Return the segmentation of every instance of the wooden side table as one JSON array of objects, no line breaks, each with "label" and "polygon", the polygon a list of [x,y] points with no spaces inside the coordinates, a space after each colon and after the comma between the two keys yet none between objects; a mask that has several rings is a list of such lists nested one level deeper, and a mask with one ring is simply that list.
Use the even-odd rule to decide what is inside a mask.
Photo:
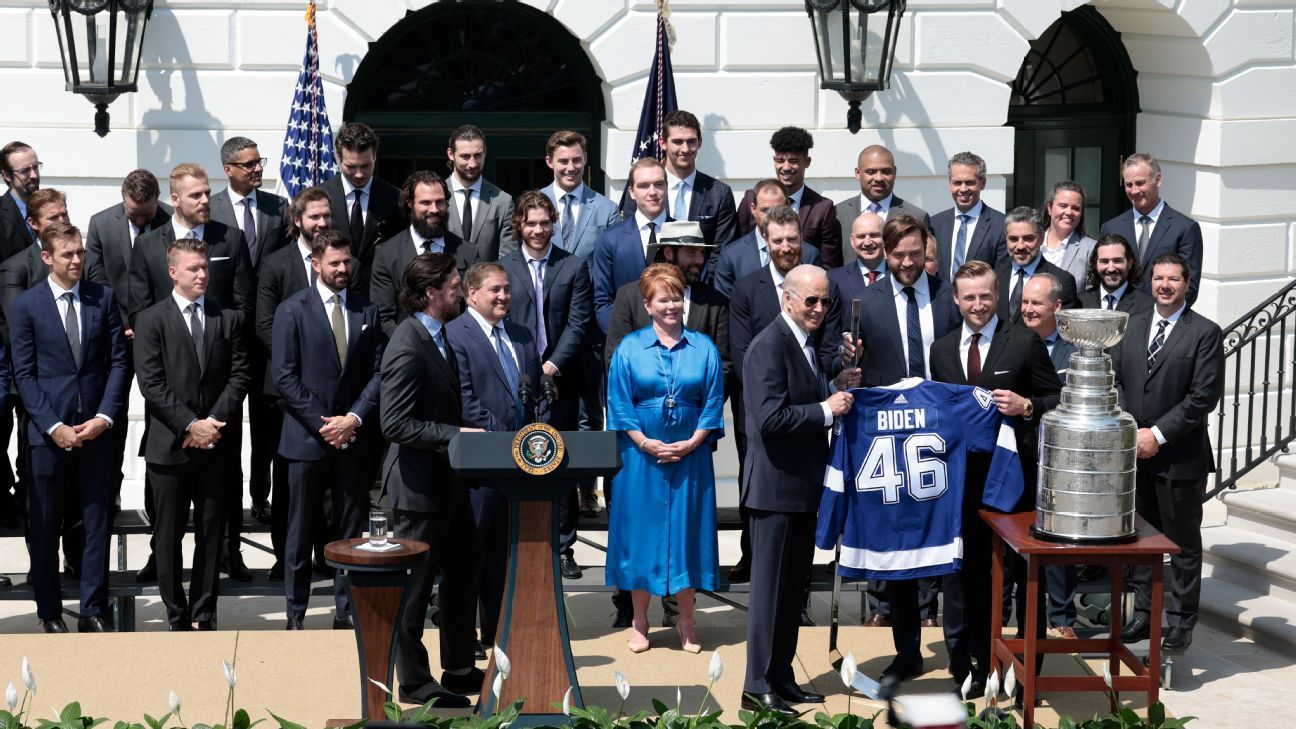
[{"label": "wooden side table", "polygon": [[[1147,692],[1149,704],[1158,701],[1159,681],[1161,616],[1163,600],[1163,555],[1179,553],[1178,546],[1140,518],[1136,518],[1136,540],[1124,543],[1088,544],[1047,541],[1034,536],[1029,529],[1035,524],[1034,512],[1003,514],[984,511],[979,512],[993,533],[991,621],[991,669],[1004,676],[1003,663],[1011,663],[1020,682],[1024,707],[1023,726],[1033,727],[1034,702],[1038,692],[1107,692],[1103,676],[1036,676],[1036,658],[1046,654],[1106,653],[1112,678],[1111,709],[1116,712],[1120,690]],[[1108,639],[1059,639],[1037,638],[1041,596],[1042,568],[1047,565],[1103,565],[1110,568],[1113,605]],[[1118,602],[1123,591],[1123,566],[1152,566],[1149,663],[1146,667],[1120,640],[1122,614]],[[1004,639],[1002,625],[1002,595],[1004,579],[1005,546],[1019,554],[1027,563],[1024,639]],[[1120,676],[1121,665],[1128,667],[1132,675]]]},{"label": "wooden side table", "polygon": [[368,542],[366,537],[331,542],[325,546],[326,563],[338,571],[347,590],[353,616],[359,658],[362,705],[362,715],[370,719],[384,719],[383,703],[392,697],[370,681],[370,676],[391,688],[395,656],[395,634],[403,611],[404,597],[413,570],[427,558],[428,544],[417,540],[401,538],[389,538],[390,542],[401,544],[403,548],[386,552],[357,551],[356,546]]}]

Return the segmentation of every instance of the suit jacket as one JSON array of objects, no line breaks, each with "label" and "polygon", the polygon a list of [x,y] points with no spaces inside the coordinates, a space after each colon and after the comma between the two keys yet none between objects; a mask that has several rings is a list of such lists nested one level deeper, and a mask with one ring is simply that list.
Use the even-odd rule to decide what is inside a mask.
[{"label": "suit jacket", "polygon": [[[130,290],[129,273],[133,250],[130,234],[130,223],[125,214],[124,204],[119,203],[93,215],[90,220],[85,239],[85,278],[110,287],[114,291],[123,321],[129,323],[128,299]],[[153,219],[139,232],[139,236],[168,224],[171,216],[171,207],[159,201]]]},{"label": "suit jacket", "polygon": [[1070,342],[1064,339],[1059,336],[1056,340],[1050,353],[1050,358],[1053,363],[1060,381],[1065,385],[1069,368],[1069,361],[1070,355],[1076,351],[1076,347]]},{"label": "suit jacket", "polygon": [[[835,289],[835,293],[831,293],[835,301],[839,299],[843,305],[847,302],[859,297],[870,285],[861,273],[856,259],[851,265],[847,265],[828,271],[830,289]],[[872,287],[889,280],[889,272],[883,272],[875,280]],[[847,306],[844,311],[850,311]]]},{"label": "suit jacket", "polygon": [[[593,316],[592,288],[586,259],[553,245],[545,264],[543,279],[543,313],[547,343],[539,362],[552,362],[562,374],[575,374],[580,364],[581,346]],[[538,332],[533,269],[524,251],[518,249],[501,258],[499,262],[508,273],[512,292],[512,300],[507,320],[526,329],[534,342]]]},{"label": "suit jacket", "polygon": [[[713,288],[702,282],[690,286],[689,312],[684,323],[686,328],[703,334],[710,338],[719,351],[726,381],[734,374],[730,354],[728,301]],[[630,333],[651,325],[651,321],[643,304],[643,298],[636,281],[623,286],[619,289],[614,304],[604,352],[604,361],[610,364],[612,356],[622,339]]]},{"label": "suit jacket", "polygon": [[[256,232],[255,251],[249,253],[254,270],[259,271],[262,262],[267,256],[293,240],[288,234],[287,227],[291,220],[288,200],[278,195],[258,189],[254,191],[256,198],[255,226]],[[211,217],[231,227],[237,228],[242,232],[242,210],[235,211],[228,187],[211,196]]]},{"label": "suit jacket", "polygon": [[[358,272],[352,273],[355,280],[353,288],[365,296],[369,296],[370,276],[376,248],[379,242],[392,235],[401,227],[409,223],[401,217],[399,207],[400,189],[375,176],[371,183],[363,236],[361,241],[352,241],[352,255],[360,263]],[[350,237],[350,206],[347,200],[342,177],[339,173],[321,185],[329,197],[333,227]]]},{"label": "suit jacket", "polygon": [[[729,300],[729,348],[733,372],[740,378],[744,377],[744,357],[754,337],[780,315],[782,306],[768,266],[738,281]],[[816,347],[822,367],[837,358],[837,347],[840,342],[840,331],[834,335],[823,327],[811,334],[811,340]]]},{"label": "suit jacket", "polygon": [[[274,251],[263,258],[258,276],[254,326],[258,341],[263,349],[273,358],[273,327],[278,306],[295,293],[309,286],[309,280],[298,244],[294,241]],[[279,394],[272,367],[267,367],[262,382],[253,381],[252,387],[259,387],[264,394],[275,395]]]},{"label": "suit jacket", "polygon": [[[726,183],[698,171],[689,195],[689,220],[700,223],[705,241],[710,245],[723,246],[738,237],[735,205],[732,190]],[[626,195],[622,205],[622,218],[633,220],[636,209],[633,199]],[[667,194],[667,205],[673,205],[675,201],[669,188]]]},{"label": "suit jacket", "polygon": [[[844,239],[834,203],[806,186],[798,210],[801,226],[803,242],[814,248],[824,259],[826,268],[841,266]],[[751,210],[755,197],[754,190],[749,189],[738,206],[736,236],[747,236],[756,228],[755,220]]]},{"label": "suit jacket", "polygon": [[554,226],[553,244],[566,251],[588,259],[592,255],[598,240],[603,231],[613,226],[621,220],[621,214],[615,203],[608,198],[596,192],[587,185],[583,186],[578,215],[573,228],[570,241],[564,240],[561,233],[563,208],[561,201],[562,193],[557,189],[556,184],[551,184],[541,190],[554,204],[560,219]]},{"label": "suit jacket", "polygon": [[[79,366],[74,359],[53,292],[47,285],[32,288],[14,301],[10,351],[13,362],[13,372],[19,395],[28,414],[27,436],[31,444],[54,445],[46,433],[58,423],[75,426],[101,413],[113,419],[115,426],[124,427],[128,425],[121,417],[128,384],[125,339],[118,306],[112,290],[93,282],[82,280],[79,287],[81,310],[79,320],[80,339]],[[59,457],[63,450],[53,446],[50,451]]]},{"label": "suit jacket", "polygon": [[[1040,255],[1038,265],[1034,274],[1050,273],[1059,279],[1062,289],[1062,298],[1063,308],[1079,308],[1080,304],[1076,291],[1075,279],[1067,272],[1045,260]],[[1016,283],[1011,261],[996,266],[996,275],[999,287],[999,301],[996,311],[1006,318],[1009,310],[1009,301],[1013,287]],[[1019,323],[1020,313],[1013,323]]]},{"label": "suit jacket", "polygon": [[599,328],[605,335],[608,330],[611,309],[617,292],[622,285],[638,280],[646,266],[644,249],[635,217],[632,212],[619,223],[607,229],[600,237],[594,251],[590,266],[595,316]]},{"label": "suit jacket", "polygon": [[35,241],[27,225],[26,220],[13,197],[12,188],[7,188],[0,197],[0,261],[6,260],[24,249],[35,245]]},{"label": "suit jacket", "polygon": [[1088,236],[1081,236],[1077,230],[1065,242],[1061,262],[1056,266],[1070,274],[1078,285],[1083,285],[1086,279],[1089,258],[1096,244],[1096,240]]},{"label": "suit jacket", "polygon": [[[517,413],[517,393],[507,380],[493,341],[487,337],[473,316],[466,311],[446,326],[448,342],[455,357],[460,379],[464,425],[492,431],[512,431],[530,420],[527,413]],[[511,340],[520,376],[529,379],[533,393],[539,390],[540,366],[534,340],[527,328],[504,320],[505,331]]]},{"label": "suit jacket", "polygon": [[[863,387],[888,386],[908,377],[908,363],[902,339],[906,336],[906,322],[900,320],[895,309],[894,292],[891,276],[885,276],[872,286],[860,286],[856,294],[848,296],[839,290],[829,292],[834,298],[834,304],[824,327],[824,331],[842,333],[850,327],[850,302],[857,298],[861,301],[860,336],[863,346],[859,359]],[[933,326],[933,342],[948,333],[960,328],[962,321],[948,284],[930,274],[923,274],[926,278],[931,300],[930,306]],[[838,371],[836,362],[827,372]],[[854,280],[862,280],[856,274]]]},{"label": "suit jacket", "polygon": [[[731,295],[737,281],[761,268],[760,247],[756,231],[752,230],[741,237],[725,245],[715,258],[714,273],[711,283],[720,294],[727,297]],[[802,245],[802,263],[824,266],[819,249],[803,240]]]},{"label": "suit jacket", "polygon": [[[377,306],[384,335],[390,337],[396,326],[409,315],[399,303],[399,293],[403,286],[405,270],[416,255],[414,242],[408,227],[382,242],[372,260],[372,277],[369,283],[370,300]],[[474,245],[464,243],[457,233],[446,231],[444,238],[444,252],[455,257],[458,270],[461,277],[469,266],[479,261],[479,252]]]},{"label": "suit jacket", "polygon": [[813,513],[818,509],[829,451],[828,439],[821,402],[828,397],[828,385],[821,372],[812,370],[785,319],[779,315],[752,339],[747,355],[749,362],[742,372],[747,441],[747,451],[744,461],[744,505],[749,509],[796,513]]},{"label": "suit jacket", "polygon": [[29,246],[19,253],[0,263],[0,312],[3,316],[3,333],[5,341],[9,341],[9,323],[13,315],[12,308],[17,299],[25,292],[48,277],[48,267],[44,263],[40,255],[40,249],[34,246]]},{"label": "suit jacket", "polygon": [[385,340],[379,325],[376,307],[358,294],[348,293],[345,300],[347,327],[347,353],[344,363],[339,360],[328,310],[316,288],[305,288],[290,296],[279,306],[274,316],[272,370],[285,414],[278,446],[280,455],[290,460],[317,461],[335,449],[318,434],[324,418],[353,413],[361,419],[353,447],[361,447],[379,431],[376,417],[380,380],[380,368]]},{"label": "suit jacket", "polygon": [[[1200,225],[1190,217],[1172,208],[1167,204],[1156,222],[1141,260],[1144,277],[1143,291],[1152,295],[1151,268],[1155,258],[1165,253],[1176,253],[1186,259],[1190,268],[1190,285],[1186,302],[1191,306],[1197,299],[1203,261],[1203,243]],[[1100,237],[1110,234],[1120,234],[1137,249],[1138,234],[1135,223],[1136,212],[1132,209],[1105,222],[1100,229]]]},{"label": "suit jacket", "polygon": [[[1155,305],[1153,299],[1140,288],[1129,286],[1116,303],[1116,310],[1126,312],[1132,315],[1149,310]],[[1077,293],[1081,308],[1103,308],[1102,298],[1104,294],[1096,286]],[[0,271],[4,270],[0,266]]]},{"label": "suit jacket", "polygon": [[[838,264],[844,266],[854,262],[858,258],[849,242],[851,230],[854,222],[862,212],[860,194],[856,194],[836,204],[836,214],[842,242],[842,263]],[[932,222],[928,214],[920,207],[893,194],[891,203],[885,219],[890,220],[901,214],[909,215],[921,221],[926,228],[931,228]]]},{"label": "suit jacket", "polygon": [[1221,330],[1214,322],[1190,309],[1185,310],[1167,336],[1152,368],[1147,368],[1147,352],[1153,317],[1152,309],[1131,316],[1125,337],[1110,350],[1122,407],[1132,415],[1140,428],[1157,427],[1167,441],[1154,457],[1138,460],[1138,469],[1158,477],[1179,480],[1204,479],[1216,468],[1208,430],[1210,417],[1218,405],[1223,393],[1225,364]]},{"label": "suit jacket", "polygon": [[[518,243],[514,237],[512,226],[513,200],[510,195],[491,182],[482,179],[479,203],[473,210],[473,223],[470,239],[466,241],[475,247],[481,261],[494,262],[504,255],[517,249]],[[464,194],[454,194],[452,189],[452,198],[449,202],[450,207],[448,230],[456,236],[463,239],[463,229],[461,217]]]},{"label": "suit jacket", "polygon": [[171,295],[167,293],[164,298],[136,314],[134,322],[134,362],[140,392],[146,403],[146,437],[140,448],[147,462],[162,465],[179,465],[189,461],[189,454],[181,447],[186,430],[194,420],[209,417],[226,423],[215,449],[222,456],[236,462],[240,455],[235,448],[241,440],[233,435],[241,428],[242,401],[251,381],[244,345],[244,316],[241,311],[221,308],[209,297],[204,300],[204,359],[198,361],[188,323]]},{"label": "suit jacket", "polygon": [[449,464],[448,445],[463,423],[460,384],[455,357],[444,358],[425,326],[414,316],[400,322],[390,338],[382,357],[379,408],[383,436],[391,443],[383,470],[383,503],[389,508],[415,512],[435,512],[447,510],[456,502],[466,498],[466,489]]},{"label": "suit jacket", "polygon": [[[244,318],[252,316],[256,292],[256,279],[241,230],[211,219],[204,227],[202,239],[206,242],[209,267],[206,300],[217,309],[238,309]],[[174,225],[165,225],[138,237],[133,250],[128,279],[130,286],[129,319],[133,322],[138,313],[159,301],[169,299],[174,286],[168,273],[167,249],[175,239]]]},{"label": "suit jacket", "polygon": [[[994,267],[1009,260],[1006,244],[1004,214],[982,203],[982,212],[966,245],[964,261],[980,260]],[[952,249],[958,222],[956,217],[959,213],[957,208],[950,208],[931,217],[931,228],[937,240],[938,253],[941,269],[941,278],[951,281]]]}]

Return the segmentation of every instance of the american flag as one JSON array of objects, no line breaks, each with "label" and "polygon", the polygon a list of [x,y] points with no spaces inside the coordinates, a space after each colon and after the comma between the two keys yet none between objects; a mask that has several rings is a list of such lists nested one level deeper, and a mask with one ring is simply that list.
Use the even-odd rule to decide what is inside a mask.
[{"label": "american flag", "polygon": [[319,69],[318,39],[315,21],[316,3],[311,0],[306,13],[308,28],[305,54],[295,90],[285,136],[282,160],[280,166],[280,179],[291,198],[302,189],[320,185],[337,173],[332,130],[328,117]]},{"label": "american flag", "polygon": [[[658,0],[658,11],[656,31],[656,45],[631,158],[632,163],[642,157],[653,156],[661,161],[665,155],[658,144],[665,116],[678,109],[673,73],[670,56],[670,29],[668,21],[669,9],[665,0]],[[627,193],[623,191],[621,208],[625,207]]]}]

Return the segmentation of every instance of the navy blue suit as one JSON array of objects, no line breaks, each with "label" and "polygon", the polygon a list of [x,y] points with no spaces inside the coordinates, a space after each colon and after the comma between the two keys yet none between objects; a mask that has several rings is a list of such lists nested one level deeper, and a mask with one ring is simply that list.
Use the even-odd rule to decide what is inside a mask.
[{"label": "navy blue suit", "polygon": [[618,289],[624,284],[638,280],[646,266],[646,257],[636,218],[632,213],[619,223],[607,229],[599,238],[590,261],[590,274],[592,279],[595,316],[600,330],[606,335],[612,306]]},{"label": "navy blue suit", "polygon": [[[1157,256],[1167,253],[1177,253],[1188,262],[1190,269],[1190,278],[1187,302],[1191,306],[1197,299],[1203,261],[1203,243],[1200,225],[1196,221],[1166,204],[1154,226],[1145,250],[1141,256],[1142,269],[1144,273],[1143,291],[1151,295],[1152,291],[1151,274],[1152,263]],[[1135,223],[1136,211],[1131,209],[1103,223],[1099,237],[1111,234],[1120,234],[1137,249],[1138,234]]]},{"label": "navy blue suit", "polygon": [[[277,307],[274,319],[271,369],[285,412],[277,450],[288,462],[289,506],[284,562],[285,588],[288,619],[303,620],[309,599],[312,547],[316,530],[324,525],[312,523],[325,493],[332,492],[332,539],[347,539],[361,536],[365,530],[372,473],[367,455],[373,449],[370,439],[379,437],[377,411],[380,367],[385,341],[378,318],[377,307],[356,292],[346,295],[347,348],[345,361],[339,361],[329,311],[317,287],[307,287],[290,296]],[[362,421],[347,449],[333,448],[319,433],[325,418],[353,413]],[[343,583],[335,577],[336,616],[345,617],[349,610]]]},{"label": "navy blue suit", "polygon": [[[970,237],[966,242],[964,261],[980,260],[994,267],[1009,260],[1006,244],[1004,214],[983,203],[982,210]],[[941,279],[952,281],[952,248],[958,223],[956,216],[958,212],[957,208],[951,208],[931,216],[931,228],[937,240],[938,256],[941,267]]]},{"label": "navy blue suit", "polygon": [[[714,265],[714,275],[711,282],[714,288],[726,298],[730,297],[737,281],[751,274],[761,267],[761,262],[757,233],[754,229],[746,235],[725,245],[716,257]],[[819,249],[802,241],[802,264],[822,265]]]},{"label": "navy blue suit", "polygon": [[835,293],[831,294],[834,298],[844,304],[857,298],[868,288],[889,280],[889,275],[885,271],[876,277],[873,284],[869,284],[861,273],[859,265],[854,263],[828,271],[830,287],[835,289]]},{"label": "navy blue suit", "polygon": [[74,358],[52,289],[45,283],[38,284],[16,299],[11,310],[10,334],[15,383],[28,414],[27,424],[32,486],[28,491],[33,585],[40,620],[59,620],[61,611],[58,565],[58,539],[63,511],[62,499],[78,494],[86,537],[81,566],[81,616],[90,617],[107,613],[108,498],[115,471],[114,438],[103,435],[68,452],[57,446],[47,433],[58,423],[73,427],[102,414],[113,419],[116,427],[126,427],[121,418],[128,379],[124,337],[119,306],[111,289],[83,279],[79,286],[80,365]]},{"label": "navy blue suit", "polygon": [[[518,413],[516,394],[509,385],[492,339],[488,339],[471,312],[467,311],[445,326],[446,338],[455,358],[459,375],[464,426],[482,428],[489,431],[512,431],[532,418]],[[479,583],[481,643],[494,643],[503,593],[508,544],[508,518],[507,501],[494,486],[480,482],[473,485],[469,495],[483,557]],[[540,367],[534,340],[528,329],[505,320],[505,332],[512,343],[520,375],[531,380],[533,391],[539,383]]]}]

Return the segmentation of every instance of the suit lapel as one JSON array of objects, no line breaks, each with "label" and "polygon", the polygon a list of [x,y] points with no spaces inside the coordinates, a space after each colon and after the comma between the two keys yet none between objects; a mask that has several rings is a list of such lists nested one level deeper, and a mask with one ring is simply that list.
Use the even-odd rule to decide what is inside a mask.
[{"label": "suit lapel", "polygon": [[[972,240],[967,243],[964,259],[966,261],[972,260],[976,255],[987,238],[990,224],[989,208],[983,205],[982,209],[982,213],[973,231]],[[958,221],[956,212],[954,223],[953,235],[957,235],[957,231]]]},{"label": "suit lapel", "polygon": [[471,314],[465,312],[462,316],[470,317],[465,325],[471,344],[479,349],[479,353],[491,364],[492,369],[496,376],[506,389],[510,389],[497,353],[493,343],[487,337]]},{"label": "suit lapel", "polygon": [[[1185,330],[1192,327],[1192,310],[1185,310],[1167,335],[1162,347],[1159,351],[1153,366],[1148,373],[1149,379],[1155,375],[1181,342],[1185,341],[1187,336]],[[1151,320],[1149,318],[1149,327]]]},{"label": "suit lapel", "polygon": [[[170,323],[177,342],[185,342],[189,346],[181,347],[185,352],[185,356],[189,358],[193,365],[195,372],[201,375],[203,368],[202,363],[198,362],[196,349],[192,346],[193,339],[185,316],[176,305],[174,299],[171,299],[171,305],[167,306],[167,319]],[[204,331],[210,330],[210,326],[206,326]],[[210,325],[210,319],[204,323]]]},{"label": "suit lapel", "polygon": [[[1151,272],[1151,263],[1155,257],[1155,250],[1173,223],[1174,214],[1172,209],[1167,205],[1163,207],[1161,215],[1155,224],[1146,248],[1143,252],[1142,259],[1143,271]],[[1137,246],[1137,235],[1133,240]]]},{"label": "suit lapel", "polygon": [[201,370],[204,374],[210,361],[212,351],[218,335],[221,323],[221,317],[218,309],[214,315],[209,307],[204,306],[204,329],[203,336],[204,342],[203,361],[201,364]]},{"label": "suit lapel", "polygon": [[347,345],[347,357],[345,362],[341,363],[343,371],[351,361],[352,355],[363,330],[363,312],[355,307],[348,295],[345,314],[346,314],[348,330]]},{"label": "suit lapel", "polygon": [[[821,378],[811,366],[804,353],[804,349],[800,347],[795,334],[785,320],[780,316],[776,319],[780,330],[786,341],[790,351],[796,353],[792,358],[795,363],[792,367],[803,375],[803,377],[821,396],[824,388]],[[807,344],[813,347],[812,340],[807,340]]]},{"label": "suit lapel", "polygon": [[1001,354],[1009,344],[1014,332],[1011,324],[1005,320],[1000,319],[985,360],[982,364],[981,375],[981,380],[984,380],[987,374],[993,376],[993,368]]},{"label": "suit lapel", "polygon": [[87,294],[86,287],[83,282],[80,291],[81,310],[80,317],[80,347],[79,360],[83,366],[87,357],[89,334],[92,330],[92,320],[98,307],[98,299]]},{"label": "suit lapel", "polygon": [[344,365],[337,357],[331,321],[325,304],[318,294],[317,289],[308,289],[305,301],[308,317],[315,319],[315,323],[308,327],[309,330],[317,332],[324,337],[327,344],[327,350],[333,353],[331,360],[338,363],[339,373]]}]

